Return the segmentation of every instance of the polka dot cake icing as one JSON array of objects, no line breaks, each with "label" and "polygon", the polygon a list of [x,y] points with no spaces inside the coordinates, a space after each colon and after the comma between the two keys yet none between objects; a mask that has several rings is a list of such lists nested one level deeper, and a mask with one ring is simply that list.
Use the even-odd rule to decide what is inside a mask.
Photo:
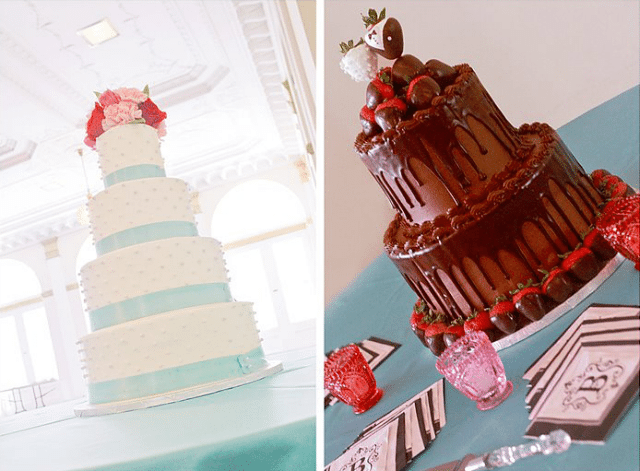
[{"label": "polka dot cake icing", "polygon": [[100,128],[100,104],[96,104],[91,128],[106,189],[96,195],[88,203],[92,233],[98,257],[81,268],[79,276],[92,332],[79,340],[78,344],[88,391],[89,406],[108,411],[123,411],[166,397],[190,397],[255,380],[277,371],[282,368],[265,360],[251,302],[236,302],[230,292],[228,276],[220,243],[212,238],[199,237],[186,183],[179,179],[166,177],[161,153],[158,128],[136,121],[116,125],[102,132]]}]

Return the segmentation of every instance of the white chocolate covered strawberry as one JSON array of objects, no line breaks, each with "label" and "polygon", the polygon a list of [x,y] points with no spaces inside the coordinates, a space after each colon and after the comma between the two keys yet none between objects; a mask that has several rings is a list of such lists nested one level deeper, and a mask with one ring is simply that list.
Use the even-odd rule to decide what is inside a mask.
[{"label": "white chocolate covered strawberry", "polygon": [[347,43],[340,43],[341,51],[344,55],[340,62],[340,68],[354,80],[360,82],[369,81],[376,77],[378,66],[378,59],[376,54],[361,40],[355,44],[352,39]]}]

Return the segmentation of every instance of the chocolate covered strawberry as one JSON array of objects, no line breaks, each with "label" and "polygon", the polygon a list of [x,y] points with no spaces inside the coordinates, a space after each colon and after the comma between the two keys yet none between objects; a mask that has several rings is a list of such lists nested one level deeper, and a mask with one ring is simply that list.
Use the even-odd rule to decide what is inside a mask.
[{"label": "chocolate covered strawberry", "polygon": [[565,270],[559,267],[556,267],[546,274],[541,287],[542,293],[544,294],[558,303],[562,303],[572,295],[578,288],[569,275]]},{"label": "chocolate covered strawberry", "polygon": [[511,300],[516,310],[528,319],[532,321],[536,321],[542,318],[547,311],[545,299],[541,289],[537,286],[525,286],[514,293]]},{"label": "chocolate covered strawberry", "polygon": [[443,88],[453,83],[457,75],[456,70],[452,67],[436,59],[430,59],[425,65],[426,73],[431,77],[438,83],[441,88]]},{"label": "chocolate covered strawberry", "polygon": [[403,118],[407,110],[407,106],[401,99],[396,97],[389,100],[377,106],[375,112],[375,121],[381,128],[384,131],[394,128]]},{"label": "chocolate covered strawberry", "polygon": [[410,55],[404,55],[397,59],[392,66],[391,75],[393,85],[396,90],[400,90],[409,85],[414,78],[421,75],[426,75],[426,69],[423,63],[417,57]]},{"label": "chocolate covered strawberry", "polygon": [[423,330],[423,344],[429,348],[434,355],[438,356],[445,350],[447,346],[444,341],[444,334],[447,329],[447,325],[443,322],[434,322],[428,325]]},{"label": "chocolate covered strawberry", "polygon": [[446,348],[443,337],[447,329],[447,325],[443,321],[443,316],[428,309],[424,301],[418,300],[414,306],[410,321],[411,327],[413,331],[422,343],[431,350],[433,354],[437,356],[441,354]]},{"label": "chocolate covered strawberry", "polygon": [[376,122],[375,117],[374,111],[370,109],[365,105],[360,112],[360,120],[364,134],[369,137],[377,134],[382,131]]},{"label": "chocolate covered strawberry", "polygon": [[359,82],[372,80],[376,75],[378,68],[378,56],[361,40],[354,44],[353,40],[340,43],[340,48],[343,56],[340,62],[340,68],[354,80]]},{"label": "chocolate covered strawberry", "polygon": [[514,304],[509,300],[498,300],[490,309],[488,314],[493,325],[506,334],[510,334],[515,332],[517,326],[516,321],[516,310]]},{"label": "chocolate covered strawberry", "polygon": [[361,15],[367,29],[364,40],[372,49],[383,57],[392,60],[397,58],[402,55],[404,45],[402,28],[399,22],[394,18],[385,18],[386,10],[382,9],[379,15],[374,9],[370,9],[367,16]]},{"label": "chocolate covered strawberry", "polygon": [[372,110],[375,110],[378,105],[394,97],[395,93],[393,88],[390,82],[385,82],[379,77],[375,77],[369,84],[366,91],[366,106]]},{"label": "chocolate covered strawberry", "polygon": [[381,80],[384,83],[392,84],[391,75],[391,70],[392,70],[390,66],[388,66],[380,69],[377,74],[377,78]]},{"label": "chocolate covered strawberry", "polygon": [[597,169],[592,172],[590,176],[595,187],[598,188],[601,186],[604,177],[611,174],[606,170],[602,169]]},{"label": "chocolate covered strawberry", "polygon": [[444,342],[447,347],[454,343],[458,339],[464,335],[465,335],[464,327],[462,321],[448,325],[446,330],[443,335]]},{"label": "chocolate covered strawberry", "polygon": [[622,182],[620,178],[614,175],[609,174],[602,177],[601,182],[599,186],[600,190],[606,194],[606,195],[610,195],[611,192],[615,186]]},{"label": "chocolate covered strawberry", "polygon": [[583,240],[583,245],[591,250],[596,256],[602,260],[609,260],[615,256],[617,252],[603,236],[598,230],[594,228],[587,234]]},{"label": "chocolate covered strawberry", "polygon": [[463,324],[465,333],[468,333],[474,331],[488,331],[493,329],[494,327],[490,319],[489,313],[486,311],[481,311],[471,315],[470,317],[465,320],[464,325]]},{"label": "chocolate covered strawberry", "polygon": [[435,96],[439,95],[441,90],[439,85],[430,77],[426,75],[422,75],[413,79],[410,83],[406,93],[406,100],[410,107],[416,110],[426,109],[431,105],[431,101]]},{"label": "chocolate covered strawberry", "polygon": [[599,264],[598,260],[594,254],[589,248],[583,246],[576,249],[563,259],[561,264],[561,268],[570,273],[582,282],[590,281],[599,271]]},{"label": "chocolate covered strawberry", "polygon": [[613,186],[609,192],[610,199],[616,199],[631,195],[633,191],[624,181],[619,181]]}]

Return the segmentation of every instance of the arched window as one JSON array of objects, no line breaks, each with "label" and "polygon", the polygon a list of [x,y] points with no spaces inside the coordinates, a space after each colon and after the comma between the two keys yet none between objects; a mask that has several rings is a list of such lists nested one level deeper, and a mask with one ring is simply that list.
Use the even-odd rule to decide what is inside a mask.
[{"label": "arched window", "polygon": [[47,317],[43,302],[41,285],[34,271],[26,264],[17,260],[3,259],[0,263],[0,416],[24,411],[23,388],[38,388],[40,394],[42,384],[49,383],[58,380],[58,373],[55,354]]},{"label": "arched window", "polygon": [[80,248],[76,260],[76,274],[79,274],[80,269],[87,263],[97,258],[96,250],[93,242],[92,237],[87,237]]},{"label": "arched window", "polygon": [[[87,263],[97,258],[96,250],[91,236],[89,236],[80,247],[76,260],[76,274],[78,285],[82,287],[79,273],[81,268]],[[83,291],[80,289],[80,294],[82,302],[85,323],[88,331],[90,331],[90,319],[84,306],[86,306]]]},{"label": "arched window", "polygon": [[215,209],[212,220],[212,235],[224,245],[226,263],[230,274],[230,286],[234,299],[253,302],[257,321],[261,334],[265,351],[274,351],[313,345],[315,338],[315,314],[313,310],[315,291],[312,240],[313,235],[302,203],[293,191],[279,183],[267,180],[254,180],[236,185],[220,201]]}]

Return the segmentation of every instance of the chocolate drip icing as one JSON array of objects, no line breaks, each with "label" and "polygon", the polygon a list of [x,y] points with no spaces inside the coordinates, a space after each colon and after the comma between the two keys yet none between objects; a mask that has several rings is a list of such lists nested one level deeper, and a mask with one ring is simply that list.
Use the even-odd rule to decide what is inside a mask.
[{"label": "chocolate drip icing", "polygon": [[[426,301],[425,296],[452,320],[470,314],[455,299],[462,299],[469,307],[475,306],[470,293],[484,302],[483,308],[489,308],[496,296],[509,293],[504,287],[511,289],[529,280],[540,281],[542,276],[538,269],[550,271],[558,260],[556,256],[551,259],[545,258],[540,251],[549,246],[557,254],[563,246],[571,248],[571,240],[579,236],[577,228],[582,224],[589,224],[595,211],[595,201],[576,189],[575,181],[589,182],[581,166],[567,164],[576,160],[565,154],[557,136],[548,126],[539,125],[533,136],[520,136],[533,149],[528,158],[522,163],[518,172],[528,176],[508,198],[486,209],[481,216],[443,239],[424,243],[433,225],[425,224],[420,226],[410,225],[399,215],[385,234],[385,246],[390,257],[407,279],[420,281],[430,289],[415,290]],[[539,234],[534,238],[541,247],[529,242],[523,232],[526,223],[533,225]],[[462,259],[467,257],[477,268],[480,278],[476,279],[465,268]],[[452,281],[449,287],[441,282],[440,271]],[[462,275],[460,280],[455,277],[453,267]],[[510,175],[503,175],[504,182],[510,181]],[[488,265],[482,262],[483,257],[493,263]],[[516,261],[507,263],[507,257],[512,257]],[[480,288],[481,284],[488,288],[490,292]],[[417,237],[422,237],[422,243],[417,243]],[[573,189],[575,196],[570,195],[569,189]],[[478,202],[482,206],[487,202]]]},{"label": "chocolate drip icing", "polygon": [[[517,131],[494,104],[471,68],[467,65],[455,66],[458,73],[455,83],[445,88],[443,94],[435,97],[428,109],[415,112],[412,118],[381,134],[368,138],[363,133],[358,136],[355,147],[370,172],[389,184],[382,188],[392,204],[403,211],[409,221],[420,223],[460,206],[472,195],[476,196],[485,192],[490,176],[502,171],[508,162],[498,158],[497,149],[510,160],[519,160],[517,149],[522,147]],[[410,162],[415,159],[426,169],[421,172]],[[479,130],[493,137],[488,144],[485,136],[478,135]],[[412,185],[408,179],[419,184]]]},{"label": "chocolate drip icing", "polygon": [[580,165],[555,132],[548,125],[537,123],[523,125],[517,129],[511,125],[467,64],[455,66],[456,79],[433,99],[429,108],[418,111],[389,130],[371,137],[359,134],[354,147],[398,213],[384,235],[385,249],[407,282],[429,308],[446,314],[450,320],[468,316],[472,310],[489,308],[498,296],[506,295],[519,284],[542,279],[541,270],[551,271],[560,261],[558,254],[572,249],[581,238],[580,232],[591,224],[602,199]]}]

